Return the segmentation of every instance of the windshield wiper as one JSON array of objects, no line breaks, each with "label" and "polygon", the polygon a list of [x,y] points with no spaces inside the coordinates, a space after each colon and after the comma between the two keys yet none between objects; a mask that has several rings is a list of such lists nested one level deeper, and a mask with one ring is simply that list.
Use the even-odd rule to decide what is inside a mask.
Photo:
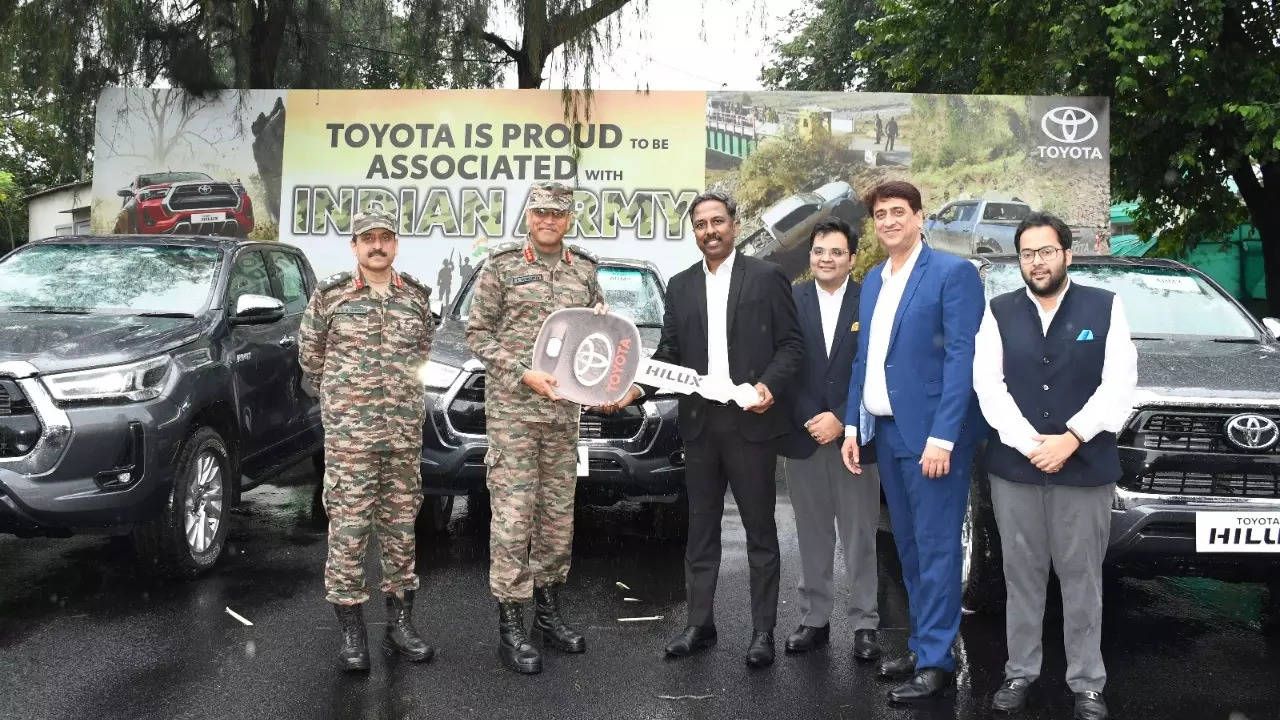
[{"label": "windshield wiper", "polygon": [[171,311],[153,311],[149,312],[132,313],[136,316],[143,317],[172,318],[193,318],[196,316],[188,312]]},{"label": "windshield wiper", "polygon": [[1238,344],[1259,344],[1260,341],[1256,338],[1252,337],[1216,337],[1211,339],[1212,342]]},{"label": "windshield wiper", "polygon": [[6,306],[0,309],[11,312],[47,313],[54,314],[89,314],[93,311],[87,308],[68,306]]}]

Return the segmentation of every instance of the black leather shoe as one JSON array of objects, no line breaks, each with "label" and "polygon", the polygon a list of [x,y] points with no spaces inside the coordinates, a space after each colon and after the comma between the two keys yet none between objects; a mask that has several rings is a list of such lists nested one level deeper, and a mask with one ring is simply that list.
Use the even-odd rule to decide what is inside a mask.
[{"label": "black leather shoe", "polygon": [[881,655],[881,648],[878,641],[877,631],[872,629],[855,630],[852,654],[855,659],[862,661],[872,661],[878,659]]},{"label": "black leather shoe", "polygon": [[771,666],[775,659],[774,637],[772,631],[758,631],[753,634],[753,638],[745,657],[745,661],[748,666],[754,668],[765,668]]},{"label": "black leather shoe", "polygon": [[941,696],[954,683],[954,673],[937,668],[925,668],[920,670],[908,681],[894,688],[888,692],[888,699],[890,703],[907,703],[933,699]]},{"label": "black leather shoe", "polygon": [[1022,677],[1007,678],[993,696],[992,705],[992,711],[1003,713],[1016,713],[1021,711],[1025,708],[1032,686],[1032,681]]},{"label": "black leather shoe", "polygon": [[386,597],[387,615],[387,623],[383,643],[383,651],[389,655],[398,654],[413,662],[428,662],[434,657],[434,648],[425,642],[412,623],[412,610],[414,598],[414,590],[403,591],[403,598],[392,593]]},{"label": "black leather shoe", "polygon": [[542,635],[544,642],[548,642],[557,649],[567,653],[585,653],[585,639],[580,633],[565,624],[560,614],[555,588],[549,587],[534,587],[535,613],[533,629]]},{"label": "black leather shoe", "polygon": [[785,653],[803,653],[827,645],[829,641],[830,629],[829,624],[821,627],[816,627],[801,625],[787,638],[785,645]]},{"label": "black leather shoe", "polygon": [[888,679],[897,679],[912,675],[915,671],[918,656],[913,652],[908,652],[907,654],[893,658],[886,658],[879,663],[877,670],[879,676]]},{"label": "black leather shoe", "polygon": [[668,657],[685,657],[697,651],[712,647],[717,643],[717,633],[714,627],[687,626],[683,632],[667,644],[664,651]]},{"label": "black leather shoe", "polygon": [[1075,693],[1074,720],[1107,720],[1109,713],[1102,693],[1095,691],[1084,691]]},{"label": "black leather shoe", "polygon": [[347,671],[368,671],[370,667],[366,626],[364,622],[361,604],[353,605],[334,604],[335,611],[341,625],[342,641],[339,657],[342,668]]},{"label": "black leather shoe", "polygon": [[524,628],[522,608],[519,602],[501,602],[499,606],[499,620],[500,642],[498,649],[498,655],[503,664],[513,671],[522,674],[536,674],[542,670],[542,661],[540,652],[529,640]]}]

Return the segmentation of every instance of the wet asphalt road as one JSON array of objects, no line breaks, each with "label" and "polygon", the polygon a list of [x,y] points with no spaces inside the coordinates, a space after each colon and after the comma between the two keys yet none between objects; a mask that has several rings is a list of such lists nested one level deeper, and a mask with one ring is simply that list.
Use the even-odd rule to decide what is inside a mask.
[{"label": "wet asphalt road", "polygon": [[[685,623],[681,540],[654,539],[652,517],[633,505],[580,512],[566,611],[588,637],[588,653],[576,657],[549,653],[541,676],[518,677],[497,664],[495,608],[487,592],[487,531],[459,498],[447,537],[419,540],[418,626],[437,647],[437,660],[423,667],[376,657],[368,676],[342,674],[335,666],[336,620],[322,596],[323,530],[311,516],[311,466],[304,464],[274,483],[250,492],[232,517],[231,555],[212,574],[193,582],[152,581],[133,564],[126,540],[88,536],[61,540],[0,537],[0,718],[680,718],[987,718],[991,693],[998,687],[1005,653],[1002,616],[966,616],[958,649],[962,665],[957,692],[949,699],[909,709],[889,708],[872,668],[849,659],[850,629],[836,623],[831,646],[810,656],[785,656],[780,645],[798,620],[793,597],[799,564],[790,507],[781,491],[777,519],[784,554],[777,665],[752,672],[742,662],[750,631],[745,550],[741,526],[732,507],[726,508],[724,554],[717,606],[720,644],[710,652],[676,662],[663,661],[661,647]],[[1116,718],[1280,718],[1280,644],[1268,618],[1273,614],[1264,586],[1163,578],[1112,582],[1107,586],[1104,649],[1110,676],[1107,695]],[[1065,686],[1059,609],[1047,610],[1044,680],[1026,718],[1070,718],[1072,701]],[[882,642],[895,651],[905,646],[906,609],[890,535],[880,533]],[[367,613],[376,644],[384,611],[371,603]],[[620,623],[619,617],[662,616],[659,621]],[[255,623],[247,628],[224,611],[228,607]]]}]

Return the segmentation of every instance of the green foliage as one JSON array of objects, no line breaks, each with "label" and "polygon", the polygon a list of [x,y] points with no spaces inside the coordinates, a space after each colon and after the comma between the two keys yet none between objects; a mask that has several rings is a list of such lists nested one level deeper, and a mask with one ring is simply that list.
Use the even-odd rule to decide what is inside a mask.
[{"label": "green foliage", "polygon": [[844,144],[828,135],[818,135],[809,139],[800,138],[791,131],[780,136],[766,140],[742,165],[735,197],[740,206],[740,214],[752,217],[779,200],[801,189],[816,188],[834,179],[844,178],[851,164],[849,153]]},{"label": "green foliage", "polygon": [[761,69],[760,80],[765,87],[776,90],[838,90],[856,87],[865,75],[855,60],[854,51],[867,40],[859,28],[859,22],[875,17],[877,6],[876,0],[820,0],[814,6],[791,11],[781,34],[790,40],[773,42],[774,63]]}]

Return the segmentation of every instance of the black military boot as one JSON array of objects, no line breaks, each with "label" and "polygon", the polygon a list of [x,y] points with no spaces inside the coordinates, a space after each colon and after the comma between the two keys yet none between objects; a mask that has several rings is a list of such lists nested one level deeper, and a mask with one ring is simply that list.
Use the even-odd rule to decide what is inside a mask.
[{"label": "black military boot", "polygon": [[585,640],[582,635],[565,624],[559,612],[555,587],[534,587],[535,611],[534,630],[542,634],[544,641],[549,641],[553,647],[567,653],[581,653],[585,651]]},{"label": "black military boot", "polygon": [[398,653],[413,662],[426,662],[431,660],[434,654],[434,648],[425,642],[412,623],[413,590],[405,590],[402,597],[392,594],[386,595],[387,617],[386,631],[383,642],[383,651],[389,655]]},{"label": "black military boot", "polygon": [[361,604],[353,605],[334,604],[336,614],[340,622],[342,634],[342,645],[339,656],[343,669],[349,671],[367,671],[370,667],[367,636]]},{"label": "black military boot", "polygon": [[542,660],[540,652],[530,641],[524,629],[522,608],[519,602],[499,602],[499,621],[500,643],[498,650],[498,655],[503,664],[517,673],[526,674],[535,674],[541,672]]}]

